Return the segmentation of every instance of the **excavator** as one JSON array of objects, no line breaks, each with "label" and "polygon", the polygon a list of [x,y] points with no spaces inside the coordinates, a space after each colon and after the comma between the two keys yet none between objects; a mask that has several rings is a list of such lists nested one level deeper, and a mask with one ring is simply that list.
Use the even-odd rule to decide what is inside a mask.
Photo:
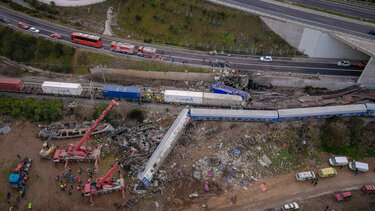
[{"label": "excavator", "polygon": [[49,136],[45,142],[42,146],[42,149],[39,154],[40,154],[41,157],[47,159],[52,159],[53,154],[57,147],[50,142],[54,132],[54,131],[53,127],[50,132]]},{"label": "excavator", "polygon": [[95,166],[97,166],[97,161],[100,155],[100,144],[96,149],[92,149],[92,148],[87,146],[83,147],[82,146],[90,137],[92,133],[92,132],[95,128],[101,121],[111,109],[113,106],[117,106],[118,102],[113,100],[112,101],[99,117],[85,134],[79,142],[75,145],[70,145],[68,149],[57,149],[53,157],[53,161],[56,162],[66,162],[65,167],[66,169],[69,161],[91,161],[95,160]]},{"label": "excavator", "polygon": [[112,177],[114,172],[115,172],[124,160],[124,158],[123,158],[118,162],[107,172],[105,176],[97,178],[95,182],[88,183],[84,185],[84,188],[83,193],[85,197],[90,197],[90,201],[93,205],[93,201],[92,197],[96,195],[109,193],[112,192],[122,190],[123,198],[124,196],[124,180],[121,173],[119,179]]}]

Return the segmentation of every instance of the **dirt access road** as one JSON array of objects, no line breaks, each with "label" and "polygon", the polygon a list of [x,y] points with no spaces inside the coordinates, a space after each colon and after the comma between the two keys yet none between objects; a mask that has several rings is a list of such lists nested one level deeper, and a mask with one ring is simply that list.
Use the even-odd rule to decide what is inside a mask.
[{"label": "dirt access road", "polygon": [[[260,179],[257,183],[246,190],[242,188],[225,193],[219,196],[210,198],[205,204],[209,209],[222,210],[262,210],[268,208],[275,208],[279,209],[283,204],[294,201],[298,202],[301,206],[301,210],[311,210],[311,204],[308,209],[304,209],[304,204],[309,200],[323,195],[330,194],[329,197],[333,198],[333,194],[345,190],[358,190],[363,184],[375,184],[375,175],[373,170],[375,158],[365,159],[369,164],[371,170],[366,173],[358,174],[356,177],[351,170],[346,167],[341,168],[336,168],[338,175],[330,178],[320,178],[318,185],[314,186],[309,181],[303,182],[297,182],[295,178],[294,174],[287,174],[265,179]],[[334,207],[342,207],[342,205],[332,200],[329,210],[341,210]],[[318,203],[313,207],[317,210],[324,210],[326,204],[320,204]],[[268,189],[263,193],[258,186],[262,183],[265,183]],[[190,208],[193,210],[202,210],[202,204],[197,204]],[[238,200],[236,204],[231,204],[231,197],[236,195]],[[365,204],[363,208],[359,208],[354,210],[367,210]],[[372,199],[373,204],[375,201],[375,195]],[[323,166],[328,167],[328,162]]]}]

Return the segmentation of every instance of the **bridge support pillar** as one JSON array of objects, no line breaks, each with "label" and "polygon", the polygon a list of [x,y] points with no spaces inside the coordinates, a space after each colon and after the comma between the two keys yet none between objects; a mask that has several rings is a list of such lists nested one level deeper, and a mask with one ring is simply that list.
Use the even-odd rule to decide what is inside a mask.
[{"label": "bridge support pillar", "polygon": [[375,89],[375,61],[374,57],[371,57],[361,75],[357,83],[363,87],[366,88],[371,89]]}]

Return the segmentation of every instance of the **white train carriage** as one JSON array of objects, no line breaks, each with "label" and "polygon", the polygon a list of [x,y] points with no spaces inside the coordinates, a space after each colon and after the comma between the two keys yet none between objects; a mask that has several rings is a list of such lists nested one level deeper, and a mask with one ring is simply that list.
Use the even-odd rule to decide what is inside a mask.
[{"label": "white train carriage", "polygon": [[316,117],[321,117],[342,116],[350,116],[365,115],[367,111],[366,105],[362,104],[357,104],[355,105],[331,106],[321,107],[295,108],[297,109],[280,109],[278,110],[279,118],[280,120],[285,119],[303,118]]},{"label": "white train carriage", "polygon": [[50,94],[67,95],[74,96],[79,96],[81,95],[83,90],[81,84],[71,83],[53,82],[49,81],[45,81],[41,86],[44,94]]},{"label": "white train carriage", "polygon": [[202,104],[204,105],[211,106],[221,106],[226,107],[237,106],[241,106],[243,101],[241,96],[237,95],[223,94],[210,93],[204,92],[203,95],[203,100]]},{"label": "white train carriage", "polygon": [[193,104],[197,104],[201,105],[203,102],[203,92],[182,91],[178,90],[165,90],[164,95],[164,97],[166,102],[182,103]]},{"label": "white train carriage", "polygon": [[190,115],[193,120],[219,120],[246,121],[261,120],[270,121],[274,121],[278,120],[278,112],[275,110],[242,110],[220,109],[196,109],[194,108],[190,110]]},{"label": "white train carriage", "polygon": [[370,117],[375,117],[375,103],[366,103],[365,105],[367,109],[367,115]]}]

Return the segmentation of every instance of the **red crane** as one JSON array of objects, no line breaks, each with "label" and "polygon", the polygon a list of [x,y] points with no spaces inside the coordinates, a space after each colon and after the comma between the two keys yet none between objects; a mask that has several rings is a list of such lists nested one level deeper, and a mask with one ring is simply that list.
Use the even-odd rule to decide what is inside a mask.
[{"label": "red crane", "polygon": [[85,184],[83,192],[86,197],[90,196],[90,200],[93,204],[92,196],[95,195],[109,193],[115,191],[124,190],[124,181],[121,174],[119,179],[112,177],[113,174],[118,168],[124,159],[122,159],[122,160],[118,162],[107,172],[105,176],[97,178],[95,182]]},{"label": "red crane", "polygon": [[100,116],[85,134],[79,142],[75,145],[73,145],[69,146],[69,149],[57,149],[53,157],[53,161],[56,162],[66,162],[66,164],[70,161],[82,161],[86,160],[88,161],[95,160],[99,157],[100,153],[100,147],[99,145],[97,149],[91,149],[93,148],[87,146],[83,147],[82,146],[90,137],[92,132],[95,128],[111,109],[114,106],[119,104],[117,102],[113,100],[110,104],[103,112]]}]

